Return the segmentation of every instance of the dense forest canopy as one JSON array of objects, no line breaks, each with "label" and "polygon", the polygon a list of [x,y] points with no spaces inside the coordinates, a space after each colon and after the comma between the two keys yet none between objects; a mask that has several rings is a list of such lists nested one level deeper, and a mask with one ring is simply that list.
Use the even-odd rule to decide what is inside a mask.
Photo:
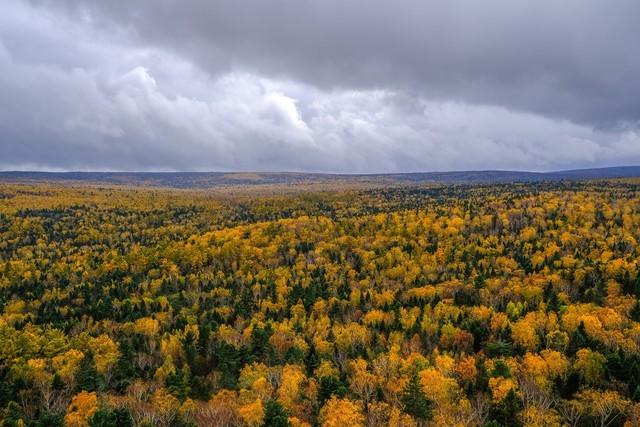
[{"label": "dense forest canopy", "polygon": [[1,426],[464,426],[640,426],[640,246],[640,179],[623,180],[474,185],[367,187],[342,190],[333,186],[280,192],[276,186],[266,189],[179,190],[55,184],[1,184],[0,189],[0,412]]}]

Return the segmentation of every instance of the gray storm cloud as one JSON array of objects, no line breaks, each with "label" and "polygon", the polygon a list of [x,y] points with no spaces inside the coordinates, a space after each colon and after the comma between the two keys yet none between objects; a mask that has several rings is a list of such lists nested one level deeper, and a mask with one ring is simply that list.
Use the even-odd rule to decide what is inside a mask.
[{"label": "gray storm cloud", "polygon": [[539,170],[640,163],[640,51],[636,46],[640,36],[640,5],[631,1],[490,1],[486,2],[384,1],[198,1],[182,2],[6,1],[0,21],[0,169],[107,170],[275,170],[341,172],[384,172],[468,169],[520,169]]}]

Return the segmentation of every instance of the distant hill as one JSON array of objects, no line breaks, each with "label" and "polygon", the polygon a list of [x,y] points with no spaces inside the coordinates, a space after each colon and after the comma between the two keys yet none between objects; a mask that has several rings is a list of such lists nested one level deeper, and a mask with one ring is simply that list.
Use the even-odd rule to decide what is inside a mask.
[{"label": "distant hill", "polygon": [[602,168],[582,169],[548,172],[504,171],[497,170],[377,174],[334,174],[275,172],[228,173],[222,172],[38,172],[12,171],[0,172],[0,182],[82,182],[100,184],[146,186],[180,188],[205,188],[234,185],[293,184],[324,183],[408,183],[416,184],[425,183],[481,183],[530,182],[556,180],[574,180],[640,177],[640,166],[623,166]]}]

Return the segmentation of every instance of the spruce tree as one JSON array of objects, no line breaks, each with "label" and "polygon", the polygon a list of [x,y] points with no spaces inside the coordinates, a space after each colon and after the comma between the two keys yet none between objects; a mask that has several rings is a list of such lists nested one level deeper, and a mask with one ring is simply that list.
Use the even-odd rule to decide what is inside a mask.
[{"label": "spruce tree", "polygon": [[401,400],[405,412],[415,418],[418,422],[422,423],[431,419],[433,402],[427,398],[420,384],[417,372],[414,370],[408,383],[401,393]]},{"label": "spruce tree", "polygon": [[520,427],[522,426],[517,413],[523,409],[523,407],[520,399],[512,388],[502,401],[496,405],[493,406],[490,412],[491,418],[499,423],[499,425],[506,427]]},{"label": "spruce tree", "polygon": [[319,379],[318,401],[321,407],[328,400],[333,396],[340,398],[344,397],[347,393],[348,389],[344,383],[338,377],[332,376],[324,376]]},{"label": "spruce tree", "polygon": [[133,421],[130,413],[127,408],[117,408],[113,409],[104,407],[97,410],[89,420],[89,427],[133,427]]},{"label": "spruce tree", "polygon": [[97,391],[100,387],[102,382],[101,377],[96,368],[92,353],[88,352],[82,360],[76,374],[76,389],[79,391]]},{"label": "spruce tree", "polygon": [[266,403],[265,407],[265,411],[264,422],[263,427],[290,427],[291,425],[288,419],[288,414],[285,408],[281,404],[276,401],[271,400]]}]

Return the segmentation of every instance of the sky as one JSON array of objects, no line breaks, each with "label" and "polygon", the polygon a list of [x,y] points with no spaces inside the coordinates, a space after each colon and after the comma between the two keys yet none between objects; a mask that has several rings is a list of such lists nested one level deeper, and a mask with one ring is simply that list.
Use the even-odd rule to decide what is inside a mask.
[{"label": "sky", "polygon": [[640,164],[640,3],[636,0],[445,0],[2,0],[0,18],[0,170],[175,171],[297,171],[343,173],[370,173],[497,169],[538,171]]}]

